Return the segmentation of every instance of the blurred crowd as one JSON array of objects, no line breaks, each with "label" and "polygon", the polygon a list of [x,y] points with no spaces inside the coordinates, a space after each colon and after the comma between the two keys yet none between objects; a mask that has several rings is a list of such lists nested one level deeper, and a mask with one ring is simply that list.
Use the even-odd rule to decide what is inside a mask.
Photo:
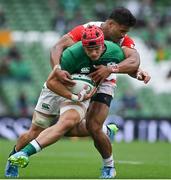
[{"label": "blurred crowd", "polygon": [[[137,24],[135,28],[130,33],[137,34],[145,41],[149,48],[155,49],[157,51],[157,55],[156,60],[171,59],[171,54],[167,47],[171,45],[171,2],[168,0],[163,1],[159,0],[158,1],[152,0],[114,0],[116,1],[108,0],[105,1],[101,0],[88,0],[90,1],[76,0],[72,1],[72,0],[50,0],[46,1],[48,10],[51,18],[49,24],[49,30],[54,30],[60,34],[61,36],[77,25],[80,24],[86,23],[90,21],[104,21],[109,14],[113,7],[119,6],[123,6],[127,8],[134,14],[137,19]],[[0,28],[10,27],[8,24],[5,12],[2,5],[0,3]]]},{"label": "blurred crowd", "polygon": [[[52,25],[53,29],[61,34],[63,34],[76,25],[90,21],[94,21],[96,20],[100,21],[104,21],[108,15],[108,12],[115,6],[124,6],[131,10],[137,19],[137,23],[134,33],[137,34],[143,38],[148,47],[156,50],[157,52],[156,61],[160,61],[164,59],[171,59],[171,54],[169,50],[168,45],[170,48],[171,44],[171,3],[164,0],[163,4],[159,4],[159,1],[157,2],[153,0],[130,0],[126,1],[122,0],[113,2],[114,1],[108,1],[96,0],[95,3],[87,3],[87,10],[89,5],[92,7],[88,15],[83,12],[80,5],[80,1],[77,0],[72,3],[68,0],[68,3],[64,3],[58,4],[56,12],[57,12],[56,16],[54,17]],[[56,2],[58,1],[53,1]]]},{"label": "blurred crowd", "polygon": [[0,7],[0,28],[6,28],[6,21],[5,14],[1,6]]},{"label": "blurred crowd", "polygon": [[[165,45],[171,45],[171,2],[166,0],[162,2],[163,1],[147,0],[126,0],[106,1],[100,0],[83,2],[86,4],[83,6],[87,7],[87,11],[88,12],[84,13],[81,3],[82,1],[77,0],[73,1],[70,0],[60,1],[51,0],[49,4],[53,11],[56,13],[53,19],[52,28],[61,34],[68,32],[68,30],[72,28],[76,25],[84,23],[90,21],[104,21],[108,15],[108,13],[113,7],[118,6],[123,6],[129,8],[134,15],[137,19],[137,24],[135,30],[145,30],[145,40],[148,46],[155,49],[161,49],[162,44],[164,47],[164,44],[159,43],[164,41]],[[165,28],[169,31],[162,33],[166,33],[166,36],[162,36],[166,39],[160,39],[160,35],[159,33],[162,28],[163,32]],[[88,10],[89,5],[92,7]]]},{"label": "blurred crowd", "polygon": [[[1,84],[5,81],[15,81],[19,84],[29,82],[31,81],[31,77],[28,63],[22,57],[21,53],[17,48],[16,46],[13,46],[9,48],[5,56],[0,58],[0,80]],[[28,110],[28,99],[25,94],[22,90],[18,89],[19,93],[19,95],[15,104],[17,113],[21,116],[27,116],[29,115]],[[11,90],[12,92],[12,89]]]},{"label": "blurred crowd", "polygon": [[124,90],[122,96],[116,100],[112,100],[111,104],[111,108],[109,109],[111,109],[110,113],[113,114],[120,115],[118,116],[125,117],[135,117],[139,115],[142,108],[140,103],[139,103],[137,95],[135,91],[136,90],[130,89],[129,88]]},{"label": "blurred crowd", "polygon": [[29,67],[29,66],[26,60],[23,59],[20,51],[19,50],[14,44],[13,46],[8,49],[7,54],[3,57],[1,57],[0,72],[0,80],[6,79],[5,80],[9,79],[13,79],[17,81],[27,81],[31,80],[30,72]]}]

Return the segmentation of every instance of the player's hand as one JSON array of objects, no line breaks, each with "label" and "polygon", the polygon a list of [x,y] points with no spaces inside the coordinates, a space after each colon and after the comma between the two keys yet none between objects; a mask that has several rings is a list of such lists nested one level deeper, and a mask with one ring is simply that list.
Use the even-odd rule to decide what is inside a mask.
[{"label": "player's hand", "polygon": [[84,97],[82,101],[88,100],[89,99],[96,93],[97,89],[97,87],[94,87],[90,92],[85,94]]},{"label": "player's hand", "polygon": [[66,86],[73,87],[71,86],[75,85],[75,82],[71,79],[71,75],[66,71],[58,69],[55,69],[55,75],[60,82]]},{"label": "player's hand", "polygon": [[93,67],[97,70],[94,72],[89,74],[89,75],[96,83],[101,82],[108,77],[111,73],[111,71],[109,67],[102,65],[97,65],[99,66],[95,66]]},{"label": "player's hand", "polygon": [[149,72],[144,71],[140,69],[139,69],[137,73],[137,76],[136,76],[138,80],[143,81],[144,81],[145,85],[146,84],[150,81],[151,77],[148,73]]}]

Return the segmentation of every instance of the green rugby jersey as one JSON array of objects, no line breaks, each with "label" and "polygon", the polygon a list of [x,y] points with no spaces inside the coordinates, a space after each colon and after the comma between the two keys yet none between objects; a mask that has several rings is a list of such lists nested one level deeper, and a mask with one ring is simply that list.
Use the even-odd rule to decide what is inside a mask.
[{"label": "green rugby jersey", "polygon": [[95,69],[93,66],[94,65],[106,65],[112,62],[116,63],[116,64],[122,61],[125,57],[123,52],[120,46],[114,43],[109,41],[105,41],[106,50],[105,48],[105,50],[99,59],[95,61],[92,61],[86,54],[84,50],[81,42],[79,42],[68,48],[63,52],[61,59],[61,67],[62,69],[67,71],[71,74],[77,73],[80,74],[88,74],[96,70]]}]

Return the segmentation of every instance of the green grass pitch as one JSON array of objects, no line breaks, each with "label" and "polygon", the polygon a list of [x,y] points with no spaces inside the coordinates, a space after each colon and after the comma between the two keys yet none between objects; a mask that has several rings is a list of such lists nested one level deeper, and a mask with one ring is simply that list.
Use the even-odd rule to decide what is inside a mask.
[{"label": "green grass pitch", "polygon": [[[98,153],[93,146],[93,142],[89,139],[81,139],[77,140],[63,139],[55,144],[50,146],[39,153],[31,157],[29,165],[25,168],[20,170],[20,178],[44,178],[48,179],[52,178],[59,179],[91,179],[98,178],[100,174],[100,169],[102,164],[101,159]],[[115,163],[117,172],[117,179],[158,179],[171,178],[171,144],[164,142],[151,143],[141,142],[126,143],[122,142],[123,143],[113,143],[113,154],[115,159]],[[15,142],[11,142],[4,140],[0,140],[0,178],[4,178],[4,169],[7,157],[9,153]]]}]

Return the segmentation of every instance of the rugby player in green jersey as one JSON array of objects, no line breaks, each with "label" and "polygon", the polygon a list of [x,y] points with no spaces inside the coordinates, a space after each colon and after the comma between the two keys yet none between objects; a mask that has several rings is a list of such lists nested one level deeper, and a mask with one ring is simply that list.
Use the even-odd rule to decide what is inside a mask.
[{"label": "rugby player in green jersey", "polygon": [[[136,49],[132,48],[134,45],[133,41],[129,38],[126,34],[129,30],[135,23],[135,19],[129,11],[125,8],[115,8],[105,22],[94,22],[95,26],[97,24],[102,30],[105,36],[105,39],[108,39],[118,43],[122,46],[126,59],[120,63],[116,66],[115,71],[123,73],[131,73],[138,69],[139,61],[139,57]],[[81,31],[84,29],[85,25],[75,27],[72,31],[60,38],[58,42],[54,47],[51,52],[52,67],[54,68],[57,78],[62,82],[66,84],[72,84],[74,83],[67,77],[71,77],[68,72],[60,69],[58,65],[56,66],[54,65],[58,64],[63,50],[67,47],[72,45],[76,42],[81,40]],[[12,154],[19,150],[29,142],[37,137],[39,133],[49,126],[50,122],[45,116],[44,114],[39,113],[35,111],[33,117],[32,124],[28,131],[21,135],[18,140],[16,145],[11,153]],[[99,121],[104,121],[107,116],[110,102],[111,98],[107,95],[105,95],[104,85],[102,84],[101,88],[91,102],[91,107],[88,109],[92,110],[88,117],[92,119],[95,118],[99,118]],[[88,134],[87,129],[85,125],[85,121],[81,121],[77,126],[67,133],[68,136],[87,136]],[[92,73],[92,77],[96,80],[100,79],[103,80],[103,78],[107,77],[111,72],[106,66],[100,65],[95,67],[96,71]],[[18,171],[17,166],[11,166],[8,160],[5,171],[5,177],[18,177]],[[149,81],[150,77],[147,72],[141,71],[133,75],[138,78],[142,80],[146,83]],[[40,124],[34,124],[36,117],[42,117],[46,122],[44,125]],[[112,129],[107,128],[110,139],[114,138]],[[108,146],[103,146],[102,141],[101,146],[95,144],[97,148],[108,148]],[[93,110],[96,109],[102,113],[101,115],[99,112],[99,117],[96,116],[96,111]],[[97,134],[96,137],[97,141],[101,140],[101,136]],[[114,87],[109,87],[108,91],[112,91]],[[56,116],[54,115],[50,118],[55,120]],[[107,155],[103,155],[103,157],[107,157]],[[105,132],[106,131],[106,127],[104,127]],[[100,94],[100,90],[103,92]],[[101,101],[105,101],[104,103]],[[98,133],[99,132],[97,128]]]},{"label": "rugby player in green jersey", "polygon": [[[58,122],[54,125],[48,128],[41,132],[37,138],[32,141],[20,151],[16,153],[9,157],[9,161],[14,165],[21,167],[27,166],[29,159],[28,157],[38,152],[42,149],[49,145],[54,143],[60,139],[64,134],[74,127],[85,117],[89,104],[90,100],[87,98],[90,98],[92,94],[86,94],[86,91],[81,92],[78,96],[72,94],[68,89],[68,88],[58,81],[55,75],[55,69],[54,69],[47,80],[46,85],[42,91],[45,95],[48,93],[50,98],[46,100],[49,102],[51,98],[51,103],[56,103],[56,110],[60,110],[60,116]],[[124,54],[121,48],[116,44],[112,42],[106,41],[104,43],[104,36],[102,31],[98,27],[94,26],[89,26],[83,31],[82,38],[82,42],[79,42],[64,51],[61,60],[61,69],[65,70],[71,74],[79,73],[80,74],[89,74],[95,70],[94,66],[98,65],[102,65],[106,66],[111,73],[112,73],[113,69],[113,63],[118,63],[124,60]],[[103,122],[98,119],[85,118],[87,119],[86,123],[88,131],[94,140],[94,133],[97,133],[96,129],[101,130],[101,137],[107,141],[107,144],[104,143],[104,146],[108,146],[108,157],[106,158],[103,157],[103,168],[101,178],[112,178],[116,175],[112,153],[112,148],[109,140],[107,136],[103,133],[102,128]],[[107,91],[106,87],[110,86],[115,87],[116,79],[115,75],[116,74],[111,74],[108,79],[104,80],[107,83],[102,87],[106,93],[106,97],[108,100],[105,104],[110,103],[113,93],[113,91]],[[39,112],[45,111],[41,105],[46,101],[42,101],[43,95],[38,101],[36,109]],[[97,111],[97,117],[99,113],[98,109],[93,111]],[[88,115],[92,112],[88,111]],[[34,123],[40,123],[39,121]],[[99,90],[98,88],[97,94]]]}]

